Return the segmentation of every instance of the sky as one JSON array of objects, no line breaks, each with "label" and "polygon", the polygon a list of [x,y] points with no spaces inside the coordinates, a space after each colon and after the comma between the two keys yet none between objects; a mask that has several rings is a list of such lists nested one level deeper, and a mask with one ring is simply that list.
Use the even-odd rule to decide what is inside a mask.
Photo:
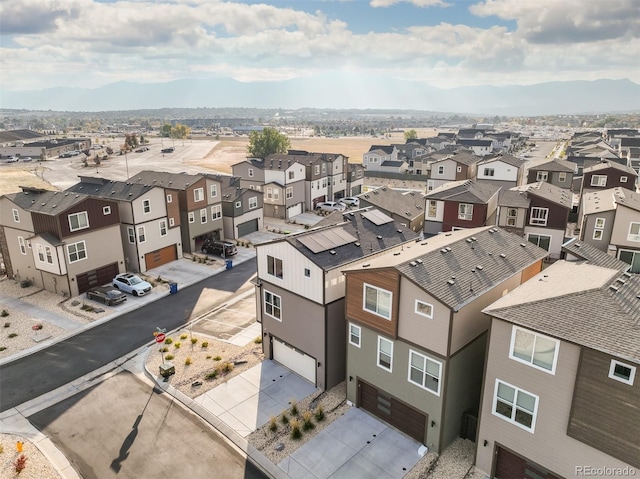
[{"label": "sky", "polygon": [[640,0],[268,0],[264,1],[244,0],[120,0],[3,0],[0,4],[0,90],[34,90],[60,86],[94,88],[121,81],[151,83],[183,79],[231,78],[244,82],[276,81],[342,72],[357,76],[412,80],[442,88],[477,85],[522,85],[553,81],[611,79],[627,78],[640,84]]}]

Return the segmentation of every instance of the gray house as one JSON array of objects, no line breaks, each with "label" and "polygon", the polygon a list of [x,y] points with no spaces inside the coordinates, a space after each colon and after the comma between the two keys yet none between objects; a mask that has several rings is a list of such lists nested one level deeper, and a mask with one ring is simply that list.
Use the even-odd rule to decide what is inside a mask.
[{"label": "gray house", "polygon": [[424,195],[415,191],[406,191],[396,190],[385,187],[381,187],[366,193],[360,196],[360,207],[372,206],[382,211],[396,221],[405,225],[417,232],[422,231],[424,223]]},{"label": "gray house", "polygon": [[573,178],[577,171],[577,165],[571,162],[555,159],[549,162],[529,167],[527,175],[527,184],[543,181],[550,183],[560,188],[571,189],[573,182]]}]

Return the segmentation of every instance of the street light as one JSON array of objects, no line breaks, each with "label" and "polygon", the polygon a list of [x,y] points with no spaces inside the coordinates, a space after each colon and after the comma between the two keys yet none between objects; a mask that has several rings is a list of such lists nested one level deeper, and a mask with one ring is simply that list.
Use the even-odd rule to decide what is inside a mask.
[{"label": "street light", "polygon": [[124,150],[125,160],[126,170],[127,180],[129,179],[129,175],[128,164],[127,150],[126,149]]}]

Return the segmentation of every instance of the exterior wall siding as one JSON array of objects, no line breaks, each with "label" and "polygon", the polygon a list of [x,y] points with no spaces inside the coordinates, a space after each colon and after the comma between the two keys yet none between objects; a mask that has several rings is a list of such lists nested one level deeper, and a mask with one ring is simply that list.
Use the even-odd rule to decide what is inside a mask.
[{"label": "exterior wall siding", "polygon": [[[477,178],[479,180],[505,181],[517,183],[519,169],[509,164],[499,161],[495,161],[489,163],[478,165]],[[490,176],[485,174],[485,169],[494,169],[494,175]]]},{"label": "exterior wall siding", "polygon": [[546,228],[560,229],[565,230],[567,225],[569,210],[569,208],[565,208],[556,204],[530,194],[529,196],[530,202],[530,209],[527,218],[526,226],[540,226],[538,225],[530,225],[531,213],[531,209],[535,207],[548,208],[548,215]]},{"label": "exterior wall siding", "polygon": [[611,237],[611,244],[628,249],[640,249],[640,241],[632,241],[628,239],[630,224],[632,222],[640,222],[640,212],[635,210],[618,205],[616,211],[614,228]]},{"label": "exterior wall siding", "polygon": [[445,202],[442,231],[451,231],[452,227],[471,228],[477,227],[485,225],[487,217],[488,206],[485,204],[473,204],[473,212],[471,220],[462,220],[458,218],[459,206],[460,202],[450,201]]},{"label": "exterior wall siding", "polygon": [[[583,220],[580,235],[581,241],[582,241],[601,250],[606,252],[610,243],[611,243],[616,212],[613,210],[609,211],[604,211],[600,213],[595,213],[583,216]],[[600,240],[594,238],[595,223],[598,218],[602,218],[605,220],[604,228],[602,231],[602,236]],[[640,213],[638,219],[640,220]]]},{"label": "exterior wall siding", "polygon": [[526,226],[524,232],[524,237],[528,240],[530,234],[548,236],[550,237],[549,256],[553,258],[560,258],[561,248],[563,243],[566,230],[564,229],[553,229],[545,227],[538,227]]},{"label": "exterior wall siding", "polygon": [[[37,270],[36,271],[34,256],[31,249],[27,247],[27,238],[32,236],[34,233],[6,226],[3,228],[6,241],[6,245],[11,261],[13,274],[17,280],[30,279],[37,287],[44,287],[41,276]],[[18,236],[24,238],[25,244],[26,254],[21,254]],[[23,222],[22,216],[20,216],[21,221],[19,225]]]}]

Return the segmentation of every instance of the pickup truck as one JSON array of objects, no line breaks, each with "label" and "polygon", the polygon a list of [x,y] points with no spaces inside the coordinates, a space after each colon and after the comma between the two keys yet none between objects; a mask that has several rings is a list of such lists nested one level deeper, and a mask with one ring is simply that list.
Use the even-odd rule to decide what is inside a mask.
[{"label": "pickup truck", "polygon": [[341,211],[341,212],[346,210],[346,205],[342,204],[343,203],[329,202],[321,202],[315,205],[317,206],[315,207],[316,211],[323,211],[328,212],[337,211]]}]

